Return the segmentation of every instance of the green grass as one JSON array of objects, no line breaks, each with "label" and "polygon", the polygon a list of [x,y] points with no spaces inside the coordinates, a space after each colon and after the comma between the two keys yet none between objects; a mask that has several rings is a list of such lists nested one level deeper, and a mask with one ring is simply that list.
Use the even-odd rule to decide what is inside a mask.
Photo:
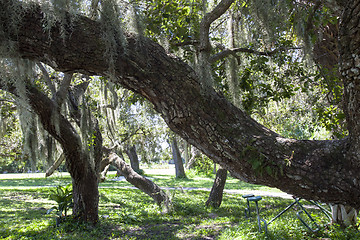
[{"label": "green grass", "polygon": [[[101,221],[96,227],[80,224],[69,220],[56,227],[55,222],[55,213],[46,214],[46,210],[57,204],[49,199],[50,187],[34,187],[38,186],[53,186],[59,183],[66,185],[71,179],[67,176],[44,179],[39,178],[25,179],[0,179],[0,239],[132,239],[222,239],[310,239],[360,239],[360,234],[354,229],[341,229],[335,226],[327,226],[327,218],[317,210],[309,209],[310,213],[322,227],[318,234],[310,233],[300,222],[296,217],[294,210],[289,211],[270,225],[268,236],[258,232],[255,214],[249,219],[244,218],[245,201],[240,195],[232,194],[225,194],[222,205],[219,209],[207,208],[204,204],[208,196],[208,192],[199,190],[189,191],[174,190],[169,192],[173,202],[173,212],[164,215],[150,197],[136,189],[121,189],[120,186],[125,186],[126,182],[115,182],[109,181],[101,184],[99,212]],[[176,180],[169,176],[164,175],[158,176],[151,175],[160,186],[185,187],[197,187],[206,188],[211,187],[213,180],[204,178],[183,180]],[[265,197],[259,202],[261,217],[268,221],[289,204],[291,200],[276,198]],[[245,184],[230,178],[227,187],[234,188],[258,187]],[[263,190],[267,188],[257,188]]]},{"label": "green grass", "polygon": [[[61,185],[66,185],[72,182],[68,173],[59,173],[54,176],[47,177],[46,179],[44,173],[39,173],[37,174],[0,174],[0,189],[13,188],[21,189],[41,186],[44,187],[51,187]],[[178,188],[180,187],[205,188],[211,189],[213,182],[213,178],[191,176],[185,179],[177,179],[173,176],[168,174],[157,174],[155,170],[155,174],[146,174],[152,181],[162,187],[173,187]],[[280,191],[276,189],[263,186],[246,183],[232,177],[228,177],[225,189],[233,190],[242,189],[254,190],[273,191]],[[115,172],[112,172],[107,175],[107,181],[100,183],[100,187],[131,187],[132,185],[126,181],[111,181],[116,178]],[[23,176],[29,177],[27,179]]]}]

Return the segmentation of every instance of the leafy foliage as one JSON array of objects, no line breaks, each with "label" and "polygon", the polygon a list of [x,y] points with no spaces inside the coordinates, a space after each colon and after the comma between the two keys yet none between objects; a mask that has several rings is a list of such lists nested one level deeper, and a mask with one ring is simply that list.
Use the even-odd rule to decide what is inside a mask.
[{"label": "leafy foliage", "polygon": [[212,176],[214,173],[214,163],[211,159],[204,155],[199,155],[198,157],[197,155],[195,162],[192,164],[191,169],[193,171],[197,174],[199,175]]},{"label": "leafy foliage", "polygon": [[67,216],[68,209],[69,210],[72,206],[72,186],[73,185],[69,184],[65,186],[58,186],[54,189],[50,190],[50,192],[49,199],[57,202],[58,206],[55,206],[50,209],[49,209],[48,213],[49,213],[53,210],[56,210],[58,216]]},{"label": "leafy foliage", "polygon": [[160,0],[156,1],[142,1],[147,6],[143,13],[146,17],[145,22],[146,35],[156,40],[158,36],[162,36],[168,38],[169,41],[174,44],[192,40],[198,39],[199,35],[199,25],[201,18],[199,14],[202,10],[202,2],[197,0],[195,1],[179,1]]}]

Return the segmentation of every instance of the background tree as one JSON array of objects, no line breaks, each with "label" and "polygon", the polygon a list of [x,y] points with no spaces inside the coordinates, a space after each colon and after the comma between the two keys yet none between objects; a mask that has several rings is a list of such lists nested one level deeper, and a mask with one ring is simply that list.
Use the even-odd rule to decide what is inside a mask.
[{"label": "background tree", "polygon": [[212,206],[216,208],[220,207],[222,200],[223,195],[223,191],[225,186],[227,175],[227,170],[221,167],[220,166],[216,173],[215,179],[209,196],[208,199],[205,204],[207,205],[205,206]]},{"label": "background tree", "polygon": [[8,94],[0,89],[0,145],[2,150],[0,154],[1,158],[0,165],[0,172],[11,172],[24,171],[26,162],[22,162],[22,150],[21,131],[17,116],[16,105],[16,101]]},{"label": "background tree", "polygon": [[172,152],[172,160],[174,161],[175,167],[175,174],[176,178],[186,178],[186,176],[184,168],[183,159],[180,152],[177,141],[176,136],[172,136],[171,138],[170,136],[170,144],[169,142]]}]

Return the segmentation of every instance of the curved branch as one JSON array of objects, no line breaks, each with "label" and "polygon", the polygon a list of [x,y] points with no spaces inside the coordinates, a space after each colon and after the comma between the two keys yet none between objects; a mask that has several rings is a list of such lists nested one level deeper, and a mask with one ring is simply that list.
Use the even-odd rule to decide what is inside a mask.
[{"label": "curved branch", "polygon": [[222,0],[213,10],[205,15],[202,20],[200,24],[200,51],[209,49],[211,47],[209,39],[209,31],[211,23],[215,21],[217,19],[229,9],[232,4],[236,0]]}]

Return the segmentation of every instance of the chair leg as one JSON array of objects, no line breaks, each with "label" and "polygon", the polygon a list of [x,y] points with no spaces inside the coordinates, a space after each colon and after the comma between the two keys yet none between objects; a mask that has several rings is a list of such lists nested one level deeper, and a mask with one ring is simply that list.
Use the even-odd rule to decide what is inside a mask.
[{"label": "chair leg", "polygon": [[251,212],[249,200],[250,197],[254,197],[254,195],[252,194],[249,194],[241,196],[247,200],[247,208],[244,210],[245,216],[246,219],[250,217],[251,217]]},{"label": "chair leg", "polygon": [[255,203],[256,210],[257,216],[257,220],[259,231],[260,233],[262,230],[261,222],[263,222],[264,227],[263,228],[265,232],[266,235],[267,233],[267,225],[268,225],[266,221],[260,217],[260,214],[258,204],[258,200],[259,202],[262,198],[259,196],[255,197],[251,197],[247,199],[250,201],[254,201]]}]

